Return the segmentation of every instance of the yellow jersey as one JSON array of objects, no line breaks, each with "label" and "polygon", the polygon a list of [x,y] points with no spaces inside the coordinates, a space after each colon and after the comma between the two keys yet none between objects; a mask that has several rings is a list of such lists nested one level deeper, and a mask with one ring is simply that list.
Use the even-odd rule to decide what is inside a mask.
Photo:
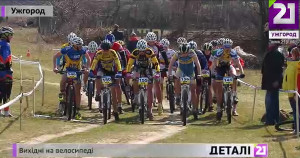
[{"label": "yellow jersey", "polygon": [[160,68],[158,60],[155,54],[150,48],[146,48],[144,55],[143,53],[142,55],[138,49],[135,49],[131,54],[126,68],[127,72],[131,72],[132,67],[135,62],[138,67],[142,67],[145,68],[150,67],[151,69],[152,64],[157,72],[160,72]]},{"label": "yellow jersey", "polygon": [[109,71],[114,71],[114,66],[116,66],[117,70],[118,71],[122,71],[121,66],[121,64],[119,58],[117,54],[113,49],[109,49],[108,51],[99,50],[96,54],[92,62],[91,69],[92,70],[94,71],[96,68],[96,67],[98,64],[99,63],[102,69]]}]

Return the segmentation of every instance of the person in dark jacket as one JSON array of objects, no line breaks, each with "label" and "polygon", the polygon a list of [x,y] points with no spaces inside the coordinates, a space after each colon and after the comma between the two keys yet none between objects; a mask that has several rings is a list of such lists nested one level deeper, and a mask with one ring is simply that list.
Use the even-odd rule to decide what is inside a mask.
[{"label": "person in dark jacket", "polygon": [[123,32],[119,31],[119,27],[116,23],[114,26],[114,29],[112,33],[115,37],[115,41],[123,40],[122,41],[124,40],[124,36]]},{"label": "person in dark jacket", "polygon": [[278,122],[279,122],[279,89],[281,88],[282,84],[283,75],[284,57],[278,50],[279,44],[274,43],[270,43],[272,44],[269,44],[268,52],[264,58],[261,71],[262,75],[262,88],[263,90],[267,90],[265,99],[266,115],[266,120],[265,124],[268,125],[273,125]]},{"label": "person in dark jacket", "polygon": [[136,49],[136,45],[138,41],[137,35],[133,32],[132,32],[130,36],[130,37],[129,41],[127,45],[127,49],[132,53],[134,49],[135,50]]}]

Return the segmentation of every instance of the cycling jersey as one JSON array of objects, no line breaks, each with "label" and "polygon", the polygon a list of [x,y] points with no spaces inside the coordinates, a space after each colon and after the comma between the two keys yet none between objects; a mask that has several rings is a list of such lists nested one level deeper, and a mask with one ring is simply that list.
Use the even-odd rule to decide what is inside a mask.
[{"label": "cycling jersey", "polygon": [[163,48],[163,47],[159,42],[155,42],[155,45],[153,46],[148,45],[149,48],[153,51],[156,56],[157,60],[158,58],[160,63],[161,60],[160,59],[160,55],[162,59],[165,64],[168,68],[169,61],[166,53]]},{"label": "cycling jersey", "polygon": [[181,71],[184,75],[189,76],[194,76],[194,56],[196,56],[196,55],[195,51],[191,50],[192,51],[188,52],[187,56],[183,57],[182,56],[178,54],[178,52],[175,53],[174,56],[177,61],[177,58],[179,63],[178,68],[179,68],[178,71]]},{"label": "cycling jersey", "polygon": [[[162,55],[161,54],[160,52],[159,57],[160,69],[164,69],[167,68],[166,65],[165,61]],[[172,57],[176,52],[172,49],[168,49],[166,52],[167,57],[169,61],[170,61]]]},{"label": "cycling jersey", "polygon": [[65,68],[69,71],[76,70],[80,70],[81,62],[81,61],[83,57],[86,53],[86,49],[84,48],[83,48],[80,50],[75,50],[72,46],[68,46],[62,49],[61,48],[61,52],[64,57],[65,63]]},{"label": "cycling jersey", "polygon": [[6,80],[4,79],[8,78],[12,79],[12,73],[11,69],[12,63],[12,57],[10,47],[10,43],[5,40],[0,40],[0,80]]},{"label": "cycling jersey", "polygon": [[157,59],[155,54],[154,53],[150,48],[146,48],[143,55],[141,55],[140,51],[137,49],[134,50],[130,56],[127,67],[127,72],[131,72],[132,67],[135,62],[136,62],[136,66],[139,67],[144,68],[148,68],[154,66],[156,72],[160,72],[160,67]]},{"label": "cycling jersey", "polygon": [[108,51],[101,50],[97,52],[94,58],[91,66],[91,70],[93,71],[95,70],[97,65],[99,64],[100,67],[105,70],[110,72],[115,71],[114,68],[115,65],[117,70],[118,71],[122,71],[121,68],[121,64],[117,54],[113,49],[109,49]]},{"label": "cycling jersey", "polygon": [[230,63],[233,58],[234,60],[239,58],[239,56],[238,56],[236,51],[233,49],[229,50],[225,52],[225,50],[221,48],[222,49],[218,49],[216,52],[215,57],[214,55],[214,60],[218,60],[221,65],[226,64],[226,65],[230,64]]}]

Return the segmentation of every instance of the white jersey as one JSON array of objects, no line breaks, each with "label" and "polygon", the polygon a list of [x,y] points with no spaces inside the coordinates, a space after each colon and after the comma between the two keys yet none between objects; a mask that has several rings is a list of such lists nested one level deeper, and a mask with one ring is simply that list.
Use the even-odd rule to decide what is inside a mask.
[{"label": "white jersey", "polygon": [[[159,57],[160,69],[165,69],[166,68],[164,59],[163,58],[160,52]],[[168,51],[166,53],[167,57],[169,61],[169,63],[172,57],[176,52],[172,49],[168,49]]]}]

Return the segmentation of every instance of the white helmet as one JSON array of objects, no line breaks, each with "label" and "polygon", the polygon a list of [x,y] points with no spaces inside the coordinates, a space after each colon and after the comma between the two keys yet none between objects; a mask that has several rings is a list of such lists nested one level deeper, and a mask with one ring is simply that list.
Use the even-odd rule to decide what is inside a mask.
[{"label": "white helmet", "polygon": [[72,42],[71,40],[72,45],[83,45],[83,40],[79,37],[76,37],[72,38]]},{"label": "white helmet", "polygon": [[98,49],[98,45],[95,41],[91,41],[88,45],[88,49],[91,53],[95,53]]},{"label": "white helmet", "polygon": [[223,45],[232,45],[233,43],[233,41],[231,39],[227,38],[226,38],[223,43]]},{"label": "white helmet", "polygon": [[163,47],[169,47],[170,43],[169,40],[164,38],[164,39],[161,40],[160,43]]},{"label": "white helmet", "polygon": [[147,42],[152,41],[156,41],[157,39],[157,37],[155,33],[153,32],[148,32],[145,38],[145,39]]},{"label": "white helmet", "polygon": [[141,51],[142,51],[146,50],[147,46],[147,41],[143,39],[142,39],[138,41],[136,45],[136,48]]},{"label": "white helmet", "polygon": [[69,43],[73,42],[72,41],[72,38],[77,37],[77,35],[75,33],[71,32],[67,37]]},{"label": "white helmet", "polygon": [[7,27],[3,26],[0,31],[1,34],[9,33],[10,34],[14,34],[14,32],[12,28],[11,27]]},{"label": "white helmet", "polygon": [[218,45],[223,45],[225,40],[224,38],[220,38],[219,40],[218,38]]},{"label": "white helmet", "polygon": [[190,49],[197,50],[197,43],[195,41],[191,41],[188,43],[190,47]]},{"label": "white helmet", "polygon": [[184,37],[180,37],[177,39],[177,43],[180,45],[184,43],[187,43],[187,41]]}]

